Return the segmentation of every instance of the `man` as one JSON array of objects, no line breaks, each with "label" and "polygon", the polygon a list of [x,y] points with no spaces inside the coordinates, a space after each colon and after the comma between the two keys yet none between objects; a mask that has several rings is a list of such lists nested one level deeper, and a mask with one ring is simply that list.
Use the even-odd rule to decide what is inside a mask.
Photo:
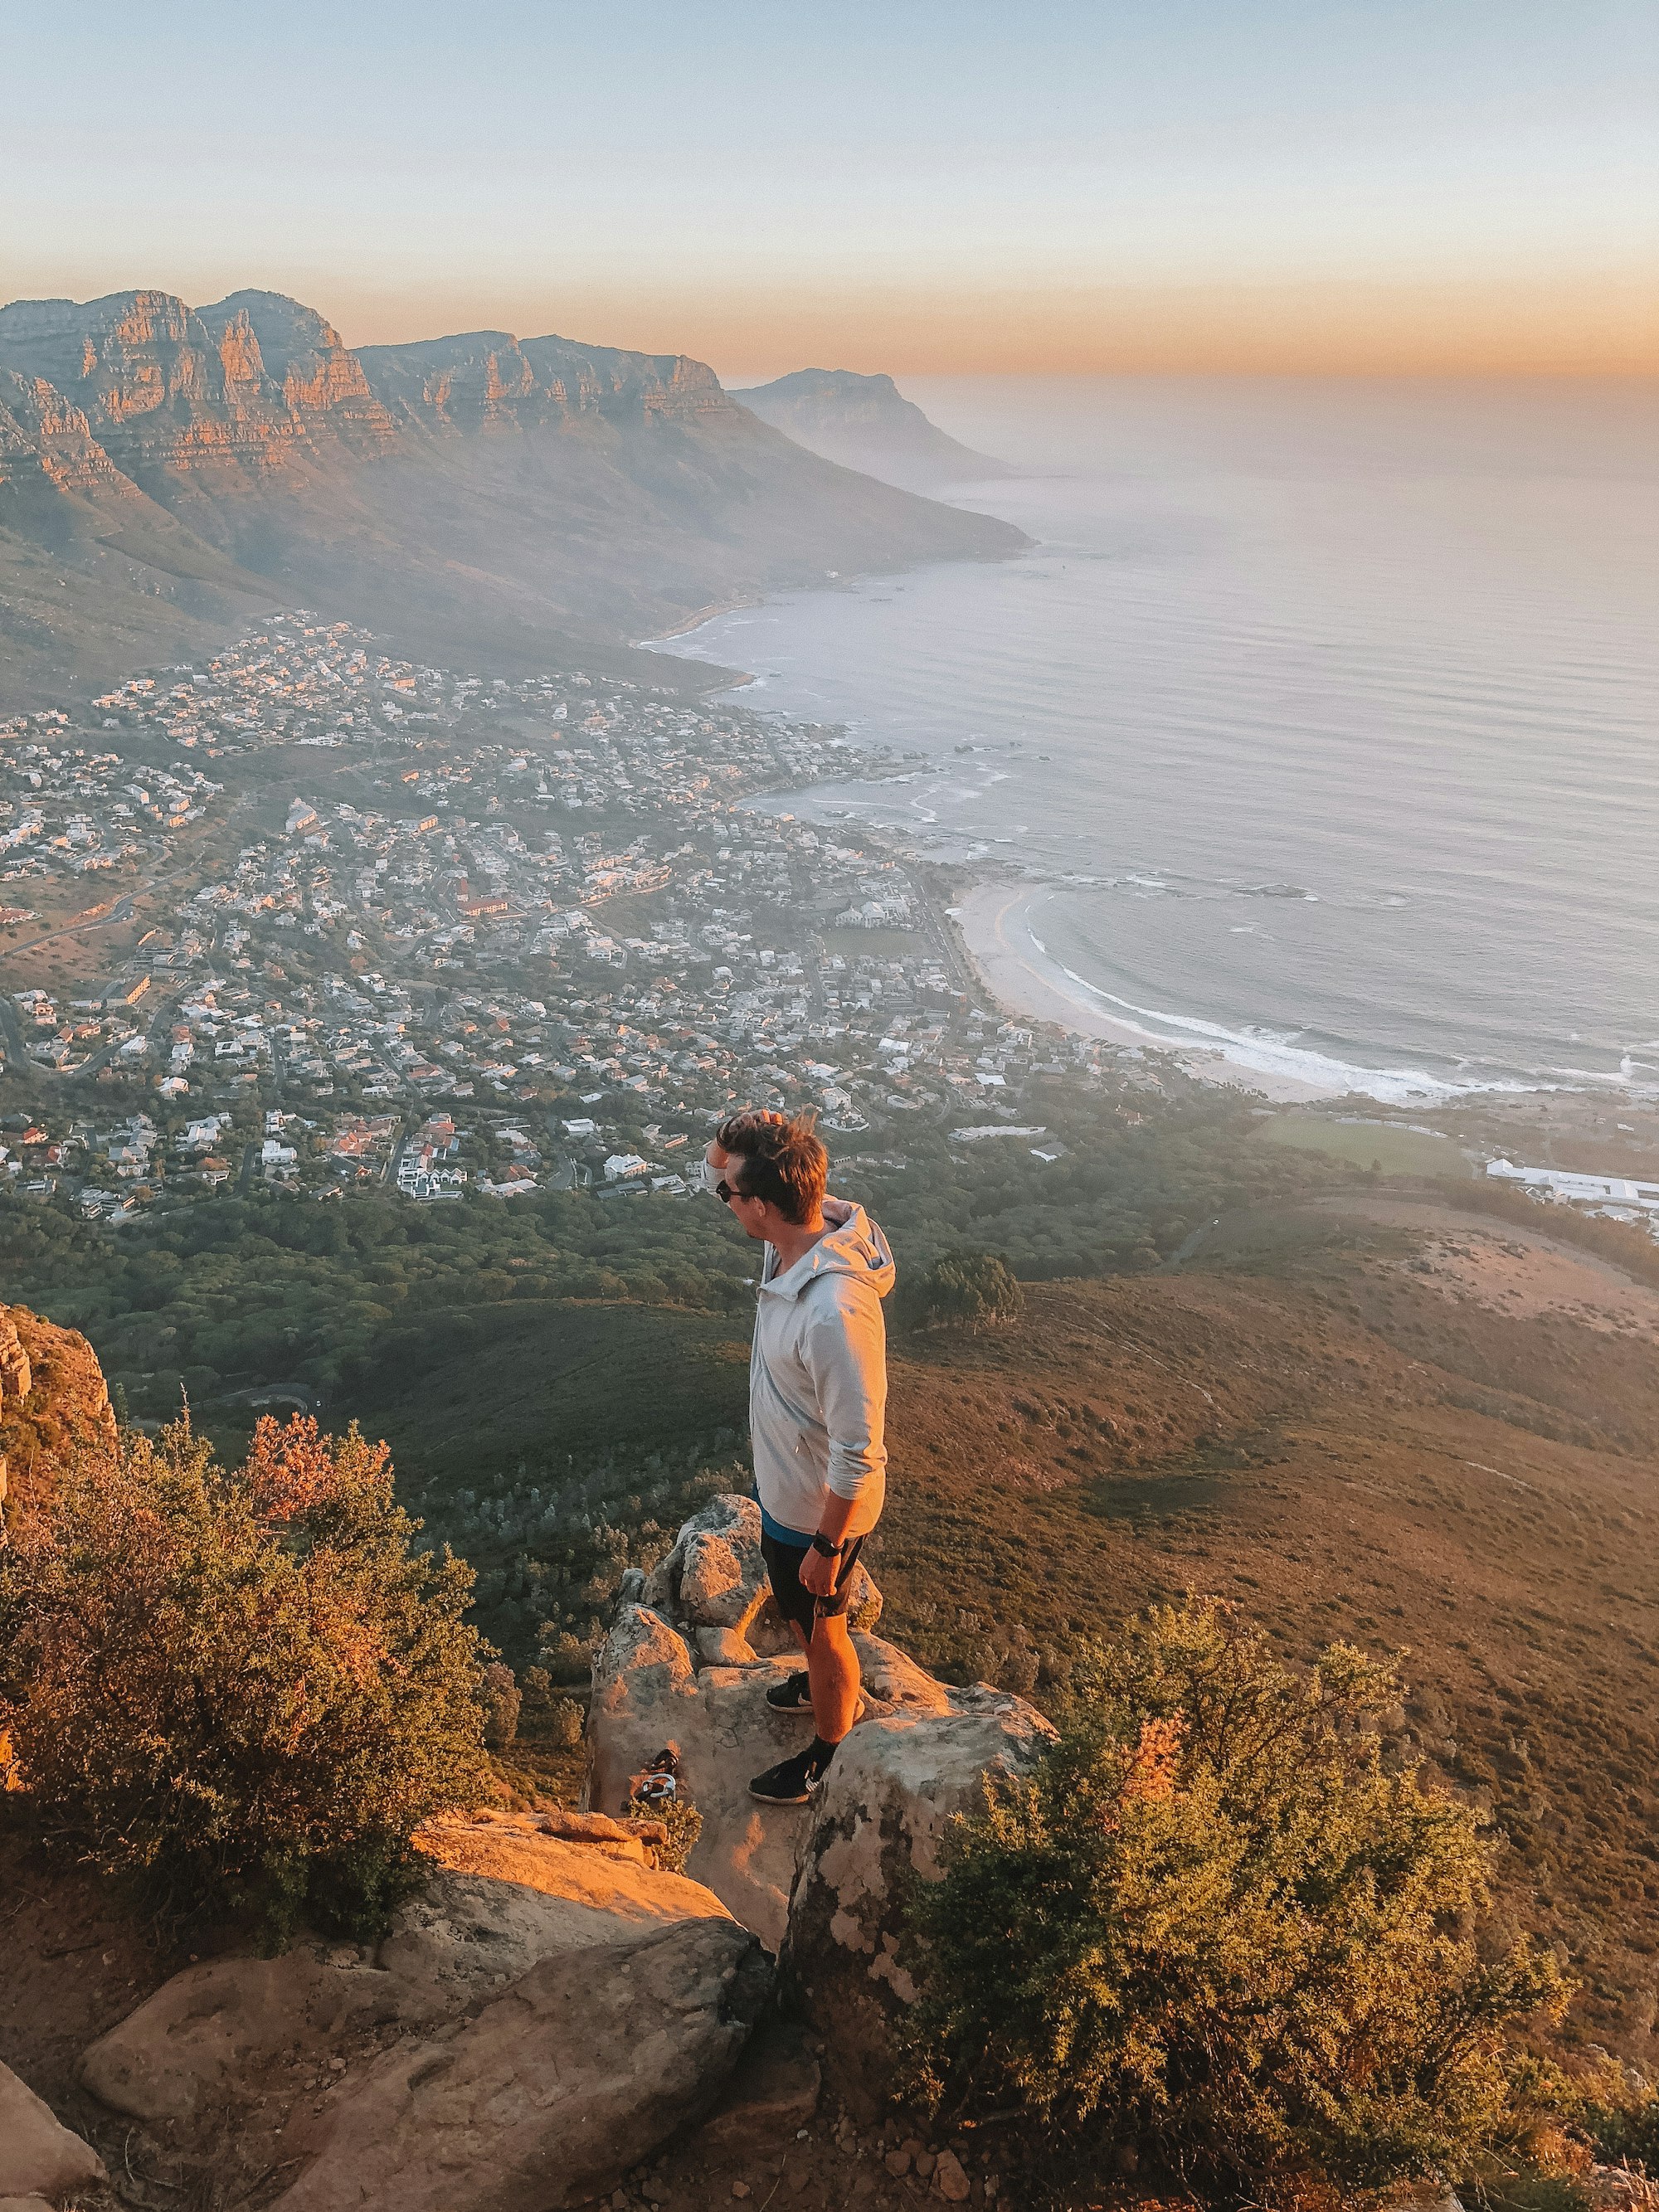
[{"label": "man", "polygon": [[750,1360],[750,1427],[765,1559],[775,1601],[805,1656],[806,1667],[767,1692],[777,1711],[811,1714],[816,1734],[810,1747],[752,1780],[751,1795],[770,1803],[808,1802],[860,1711],[860,1667],[845,1620],[853,1571],[862,1542],[878,1518],[884,1498],[885,1339],[880,1301],[892,1287],[896,1269],[885,1239],[856,1204],[826,1197],[827,1156],[810,1116],[746,1111],[724,1120],[705,1154],[704,1181],[749,1237],[766,1245]]}]

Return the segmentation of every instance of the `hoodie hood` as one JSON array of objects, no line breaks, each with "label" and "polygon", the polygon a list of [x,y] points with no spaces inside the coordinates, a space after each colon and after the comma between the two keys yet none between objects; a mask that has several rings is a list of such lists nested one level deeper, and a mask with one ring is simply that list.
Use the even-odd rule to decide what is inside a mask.
[{"label": "hoodie hood", "polygon": [[868,1283],[882,1298],[891,1291],[896,1279],[895,1261],[884,1234],[857,1203],[827,1196],[822,1210],[829,1229],[791,1267],[774,1274],[777,1255],[769,1246],[759,1293],[795,1300],[819,1275],[849,1274]]}]

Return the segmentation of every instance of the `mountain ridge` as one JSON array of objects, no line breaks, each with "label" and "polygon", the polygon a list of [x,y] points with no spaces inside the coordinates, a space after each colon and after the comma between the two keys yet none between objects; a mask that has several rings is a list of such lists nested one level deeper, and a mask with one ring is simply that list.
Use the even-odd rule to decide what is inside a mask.
[{"label": "mountain ridge", "polygon": [[213,642],[264,602],[311,605],[362,622],[413,656],[526,670],[569,655],[669,683],[717,683],[722,672],[636,663],[631,641],[680,627],[708,609],[844,574],[941,558],[1001,558],[1026,542],[1010,524],[931,501],[812,454],[731,399],[708,366],[684,355],[644,355],[563,338],[482,331],[353,350],[319,311],[278,293],[243,289],[199,308],[160,289],[137,289],[90,301],[19,301],[0,308],[0,630],[18,703],[132,669],[137,632],[154,632],[154,657]]}]

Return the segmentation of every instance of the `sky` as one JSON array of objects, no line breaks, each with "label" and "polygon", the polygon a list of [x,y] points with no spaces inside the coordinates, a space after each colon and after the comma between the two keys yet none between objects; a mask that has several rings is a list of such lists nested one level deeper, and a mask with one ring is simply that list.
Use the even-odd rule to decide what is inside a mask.
[{"label": "sky", "polygon": [[354,344],[495,328],[698,356],[732,381],[812,364],[913,374],[1187,372],[1659,374],[1659,0],[841,0],[831,9],[787,0],[635,0],[627,7],[274,0],[258,9],[177,0],[25,9],[15,0],[1,17],[10,90],[0,143],[0,297],[75,296],[154,285],[201,304],[249,285],[289,292],[320,308]]}]

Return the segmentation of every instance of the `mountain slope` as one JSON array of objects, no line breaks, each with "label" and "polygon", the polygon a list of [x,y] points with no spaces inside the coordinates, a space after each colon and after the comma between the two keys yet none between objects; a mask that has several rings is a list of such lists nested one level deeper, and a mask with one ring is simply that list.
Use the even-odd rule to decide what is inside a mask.
[{"label": "mountain slope", "polygon": [[[154,600],[158,645],[273,597],[362,621],[421,660],[528,668],[573,648],[615,668],[629,659],[626,640],[671,628],[708,607],[841,574],[943,558],[1000,557],[1024,542],[1008,524],[925,501],[810,454],[733,403],[701,362],[489,331],[353,353],[317,311],[271,292],[241,291],[198,310],[165,293],[136,290],[92,301],[15,301],[0,317],[0,638],[12,599],[15,627],[46,626],[9,672],[15,682],[108,675],[111,652],[133,653],[118,587]],[[107,636],[99,635],[104,593],[112,600]]]},{"label": "mountain slope", "polygon": [[760,386],[732,392],[731,397],[812,452],[914,490],[934,490],[944,485],[1013,476],[1019,472],[1006,463],[975,452],[938,428],[915,404],[904,398],[888,374],[864,375],[844,370],[805,369]]}]

